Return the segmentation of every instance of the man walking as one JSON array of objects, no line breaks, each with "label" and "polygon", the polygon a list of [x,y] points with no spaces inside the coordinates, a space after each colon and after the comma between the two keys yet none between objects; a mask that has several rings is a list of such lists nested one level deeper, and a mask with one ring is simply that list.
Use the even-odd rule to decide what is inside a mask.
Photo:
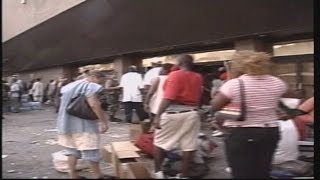
[{"label": "man walking", "polygon": [[154,178],[159,179],[165,178],[161,169],[164,158],[165,151],[171,151],[178,143],[183,153],[182,160],[182,170],[179,178],[187,178],[190,164],[191,164],[197,144],[197,136],[200,130],[200,117],[197,111],[199,106],[202,93],[202,89],[203,79],[201,75],[192,71],[193,63],[193,58],[189,55],[179,55],[177,58],[179,70],[170,73],[164,85],[164,95],[157,113],[154,120],[155,134],[154,139],[155,151],[154,149],[155,157],[155,169]]},{"label": "man walking", "polygon": [[148,117],[146,113],[143,108],[142,97],[141,90],[143,89],[142,84],[142,75],[137,72],[137,67],[135,66],[130,66],[128,70],[129,72],[125,74],[121,77],[120,83],[120,87],[122,87],[123,93],[123,97],[122,101],[124,105],[125,113],[125,118],[126,122],[131,123],[132,121],[133,109],[135,109],[137,114],[140,121],[142,121]]},{"label": "man walking", "polygon": [[17,81],[19,80],[15,78],[13,78],[12,81],[10,88],[10,97],[11,107],[11,111],[14,113],[19,113],[20,111],[20,100],[19,102],[20,95],[20,91],[21,91],[19,83]]},{"label": "man walking", "polygon": [[155,63],[152,63],[153,68],[146,72],[146,74],[144,76],[143,83],[145,92],[148,92],[149,89],[152,84],[151,83],[154,78],[158,77],[161,70],[161,67],[162,63],[163,62],[159,61]]},{"label": "man walking", "polygon": [[40,78],[37,78],[35,83],[33,85],[32,89],[34,101],[42,103],[43,101],[44,90],[44,86],[43,83],[42,83]]},{"label": "man walking", "polygon": [[118,109],[119,105],[119,96],[121,92],[117,78],[116,72],[113,71],[108,78],[105,84],[105,92],[106,100],[107,108],[106,106],[107,113],[109,116],[110,121],[114,122],[118,122],[122,120],[115,118],[115,115]]}]

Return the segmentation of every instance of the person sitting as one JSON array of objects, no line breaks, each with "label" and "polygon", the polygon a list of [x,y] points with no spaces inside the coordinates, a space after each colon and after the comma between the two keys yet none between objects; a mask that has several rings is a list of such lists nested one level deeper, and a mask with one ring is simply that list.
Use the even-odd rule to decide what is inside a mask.
[{"label": "person sitting", "polygon": [[313,124],[314,122],[314,97],[311,97],[305,101],[300,105],[299,105],[297,109],[301,110],[306,113],[305,114],[294,117],[294,122],[295,122],[299,132],[300,138],[298,139],[303,140],[307,137],[307,130],[306,132],[307,126],[307,124]]}]

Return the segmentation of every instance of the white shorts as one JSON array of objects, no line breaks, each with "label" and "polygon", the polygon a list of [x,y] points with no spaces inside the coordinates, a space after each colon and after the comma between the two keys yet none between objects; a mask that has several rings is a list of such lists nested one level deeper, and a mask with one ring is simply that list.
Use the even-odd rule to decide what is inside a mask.
[{"label": "white shorts", "polygon": [[157,129],[155,132],[154,141],[154,145],[163,149],[167,151],[171,150],[177,146],[183,151],[195,151],[197,148],[197,137],[200,130],[200,126],[201,124],[199,115],[197,111],[191,111],[189,112],[172,114],[164,113],[161,117],[160,125],[161,129]]}]

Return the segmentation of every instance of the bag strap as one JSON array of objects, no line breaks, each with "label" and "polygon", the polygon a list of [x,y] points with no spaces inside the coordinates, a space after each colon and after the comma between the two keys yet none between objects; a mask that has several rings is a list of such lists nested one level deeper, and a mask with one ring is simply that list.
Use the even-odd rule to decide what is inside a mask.
[{"label": "bag strap", "polygon": [[245,89],[244,84],[242,79],[238,79],[240,89],[240,93],[241,109],[241,115],[239,119],[239,121],[244,121],[246,116],[246,102],[245,93]]},{"label": "bag strap", "polygon": [[74,97],[78,97],[82,94],[83,96],[85,93],[85,91],[90,83],[89,81],[88,83],[87,83],[81,87],[77,95],[77,96]]}]

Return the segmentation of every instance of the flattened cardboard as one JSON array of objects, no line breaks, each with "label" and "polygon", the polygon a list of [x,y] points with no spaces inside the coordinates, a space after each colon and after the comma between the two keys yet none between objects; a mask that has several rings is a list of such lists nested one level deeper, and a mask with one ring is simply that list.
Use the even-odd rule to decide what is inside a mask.
[{"label": "flattened cardboard", "polygon": [[135,159],[140,157],[138,153],[135,151],[139,151],[139,148],[135,147],[130,141],[124,141],[122,142],[115,142],[111,143],[112,161],[112,162],[114,169],[115,175],[118,177],[125,176],[122,174],[125,174],[126,170],[122,167],[124,163],[133,162],[137,162],[137,159]]},{"label": "flattened cardboard", "polygon": [[110,163],[112,163],[112,150],[111,145],[107,145],[105,146],[101,149],[102,153],[102,156],[105,162]]},{"label": "flattened cardboard", "polygon": [[146,167],[147,165],[146,163],[138,162],[135,162],[131,163],[127,163],[123,165],[123,172],[121,174],[120,178],[129,179],[152,179],[151,173],[150,173]]},{"label": "flattened cardboard", "polygon": [[122,160],[121,159],[133,158],[137,158],[141,156],[136,152],[134,151],[117,151],[119,152],[115,152],[118,158],[118,159]]},{"label": "flattened cardboard", "polygon": [[123,141],[121,142],[114,142],[113,141],[112,146],[115,152],[126,151],[139,151],[141,150],[134,145],[134,144],[129,141]]}]

